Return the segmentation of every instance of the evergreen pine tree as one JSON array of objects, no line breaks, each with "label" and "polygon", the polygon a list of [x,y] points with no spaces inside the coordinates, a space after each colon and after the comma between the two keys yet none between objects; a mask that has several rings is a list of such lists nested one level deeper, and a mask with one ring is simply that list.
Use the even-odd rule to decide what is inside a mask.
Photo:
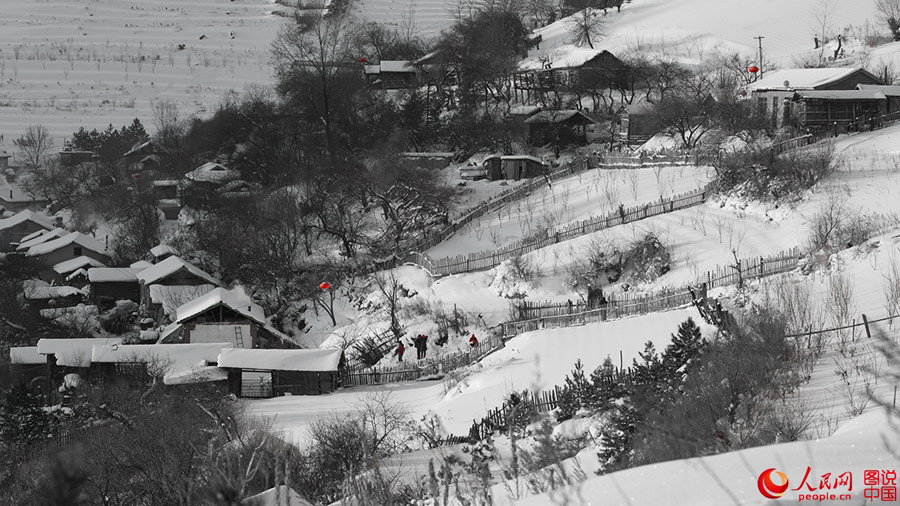
[{"label": "evergreen pine tree", "polygon": [[640,362],[636,359],[633,362],[634,376],[634,380],[637,384],[646,385],[653,385],[659,383],[665,379],[665,373],[662,361],[652,342],[648,341],[643,352],[639,352]]},{"label": "evergreen pine tree", "polygon": [[616,383],[616,374],[615,367],[610,357],[608,355],[602,365],[593,371],[591,375],[591,387],[589,391],[589,395],[584,399],[584,405],[590,409],[594,409],[604,411],[608,408],[615,395]]},{"label": "evergreen pine tree", "polygon": [[557,418],[560,421],[571,419],[585,404],[585,400],[590,397],[592,388],[584,373],[583,364],[579,358],[570,374],[566,376],[565,383],[560,392],[559,405],[559,410]]},{"label": "evergreen pine tree", "polygon": [[600,444],[601,448],[598,455],[602,467],[598,474],[611,472],[629,467],[634,453],[634,436],[641,417],[631,401],[631,391],[624,384],[616,384],[617,394],[608,424],[601,435]]},{"label": "evergreen pine tree", "polygon": [[672,335],[672,342],[665,350],[662,359],[667,374],[671,380],[676,381],[686,372],[686,368],[699,357],[702,352],[704,344],[701,331],[691,317],[679,325],[677,334]]}]

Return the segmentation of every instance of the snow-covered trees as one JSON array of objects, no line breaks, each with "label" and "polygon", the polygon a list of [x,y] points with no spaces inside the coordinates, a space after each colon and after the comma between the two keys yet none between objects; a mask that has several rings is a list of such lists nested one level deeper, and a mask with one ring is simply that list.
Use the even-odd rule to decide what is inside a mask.
[{"label": "snow-covered trees", "polygon": [[876,0],[875,4],[878,11],[881,15],[883,20],[888,26],[894,41],[900,40],[900,0]]}]

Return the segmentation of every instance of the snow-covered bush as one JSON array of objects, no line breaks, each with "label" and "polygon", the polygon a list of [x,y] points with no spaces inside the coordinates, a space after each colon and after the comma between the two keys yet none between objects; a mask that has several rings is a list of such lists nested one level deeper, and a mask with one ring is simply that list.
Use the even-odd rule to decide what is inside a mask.
[{"label": "snow-covered bush", "polygon": [[636,283],[653,281],[669,271],[671,266],[671,256],[656,234],[649,232],[630,243],[624,248],[615,245],[593,242],[583,260],[574,262],[570,268],[568,282],[571,287],[585,291],[621,281]]},{"label": "snow-covered bush", "polygon": [[496,273],[490,286],[501,296],[507,298],[525,298],[532,289],[536,286],[536,282],[540,277],[541,273],[539,268],[533,261],[526,257],[522,256],[515,256],[501,263],[495,270]]},{"label": "snow-covered bush", "polygon": [[875,214],[864,214],[857,208],[852,207],[845,196],[840,195],[836,192],[832,192],[825,203],[817,210],[810,223],[811,228],[809,234],[809,248],[813,251],[825,250],[832,252],[864,243],[889,225],[896,225],[898,221],[897,216],[886,216]]}]

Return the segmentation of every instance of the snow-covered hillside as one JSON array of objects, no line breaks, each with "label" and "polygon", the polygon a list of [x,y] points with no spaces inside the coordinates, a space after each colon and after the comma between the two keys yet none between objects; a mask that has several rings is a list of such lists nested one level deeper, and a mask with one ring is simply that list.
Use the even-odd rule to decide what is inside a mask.
[{"label": "snow-covered hillside", "polygon": [[153,105],[160,100],[171,100],[178,104],[181,116],[210,113],[229,90],[240,92],[254,84],[270,84],[269,46],[284,18],[271,14],[282,7],[269,0],[209,0],[198,2],[171,0],[44,0],[4,0],[0,6],[0,132],[8,143],[30,124],[43,124],[59,142],[80,127],[102,128],[111,123],[117,126],[129,124],[136,116],[151,128],[153,120]]},{"label": "snow-covered hillside", "polygon": [[[613,9],[608,12],[604,35],[594,42],[597,49],[607,49],[615,54],[632,50],[637,50],[674,57],[686,62],[700,63],[717,49],[727,52],[739,52],[753,58],[759,48],[755,36],[763,36],[763,58],[784,67],[791,66],[795,59],[806,57],[814,50],[814,35],[822,36],[823,23],[817,21],[825,11],[824,24],[827,35],[833,36],[850,26],[861,27],[868,22],[885,31],[878,23],[874,0],[837,0],[826,2],[818,0],[755,0],[751,2],[739,0],[634,0],[618,13]],[[555,60],[570,57],[573,51],[567,20],[563,19],[536,31],[542,38],[539,48],[530,53],[535,61],[542,56]],[[823,12],[823,3],[832,6]]]}]

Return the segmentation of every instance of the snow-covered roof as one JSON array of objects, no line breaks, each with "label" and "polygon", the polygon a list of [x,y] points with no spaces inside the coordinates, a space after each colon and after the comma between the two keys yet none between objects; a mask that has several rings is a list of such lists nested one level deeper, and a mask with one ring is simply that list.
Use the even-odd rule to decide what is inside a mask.
[{"label": "snow-covered roof", "polygon": [[25,297],[29,300],[42,300],[65,297],[84,295],[86,295],[84,291],[75,287],[65,286],[36,286],[25,290]]},{"label": "snow-covered roof", "polygon": [[142,270],[153,266],[154,264],[148,261],[144,260],[139,260],[129,265],[130,268],[138,269],[142,269]]},{"label": "snow-covered roof", "polygon": [[25,255],[30,256],[39,256],[47,254],[69,245],[76,244],[86,249],[105,255],[105,246],[100,242],[93,238],[84,235],[78,232],[73,232],[68,235],[30,247]]},{"label": "snow-covered roof", "polygon": [[24,237],[17,248],[17,251],[27,250],[36,245],[44,243],[49,241],[69,234],[70,232],[61,228],[56,228],[52,230],[42,230],[43,233],[37,236],[26,239]]},{"label": "snow-covered roof", "polygon": [[411,61],[404,61],[384,60],[379,63],[380,71],[381,73],[390,72],[394,72],[405,73],[416,72]]},{"label": "snow-covered roof", "polygon": [[27,235],[20,239],[20,244],[31,240],[48,233],[48,229],[40,229]]},{"label": "snow-covered roof", "polygon": [[24,210],[6,219],[0,219],[0,230],[4,230],[20,224],[24,222],[29,221],[50,230],[54,227],[50,220],[30,210]]},{"label": "snow-covered roof", "polygon": [[298,371],[337,371],[342,351],[338,348],[326,349],[283,350],[277,349],[232,349],[222,349],[218,359],[218,367],[227,368]]},{"label": "snow-covered roof", "polygon": [[510,109],[509,114],[512,115],[518,115],[529,116],[540,112],[542,108],[540,106],[520,105]]},{"label": "snow-covered roof", "polygon": [[227,372],[210,364],[216,363],[220,352],[232,347],[232,343],[217,343],[159,344],[147,345],[93,345],[91,355],[91,363],[132,363],[136,362],[149,364],[150,373],[162,376],[165,384],[179,384],[223,380],[227,378]]},{"label": "snow-covered roof", "polygon": [[528,155],[509,155],[505,156],[500,156],[501,160],[528,160],[533,161],[537,163],[543,163],[543,161],[536,157]]},{"label": "snow-covered roof", "polygon": [[585,122],[593,123],[594,120],[579,110],[568,109],[566,110],[562,110],[542,111],[535,114],[525,120],[525,123],[531,124],[536,123],[546,123],[550,122],[557,123],[561,123],[576,117],[581,117]]},{"label": "snow-covered roof", "polygon": [[66,277],[66,281],[70,281],[75,278],[79,276],[84,276],[86,279],[88,276],[87,270],[83,269],[85,268],[81,268],[74,271],[68,275]]},{"label": "snow-covered roof", "polygon": [[797,95],[802,98],[811,99],[842,100],[887,100],[885,94],[880,91],[870,90],[812,90],[808,91],[798,91]]},{"label": "snow-covered roof", "polygon": [[28,347],[10,347],[10,359],[12,364],[26,365],[45,364],[46,362],[46,356],[39,353],[37,346],[32,346]]},{"label": "snow-covered roof", "polygon": [[178,307],[189,301],[194,300],[210,292],[216,288],[213,284],[191,285],[168,285],[154,284],[149,286],[150,299],[152,304],[161,304],[165,313],[169,314],[177,311]]},{"label": "snow-covered roof", "polygon": [[803,69],[790,69],[776,70],[765,74],[765,77],[747,86],[748,90],[753,91],[778,90],[782,91],[799,90],[811,90],[840,80],[863,69],[857,68],[805,68]]},{"label": "snow-covered roof", "polygon": [[197,182],[210,182],[223,183],[239,177],[240,173],[236,170],[232,170],[214,162],[207,162],[201,166],[185,174],[185,178]]},{"label": "snow-covered roof", "polygon": [[139,152],[144,148],[152,145],[152,139],[144,142],[136,144],[127,152],[122,156],[127,157],[134,154]]},{"label": "snow-covered roof", "polygon": [[149,285],[160,281],[182,270],[186,270],[192,274],[220,287],[222,283],[211,275],[199,268],[177,256],[170,256],[162,261],[140,272],[137,277],[142,283]]},{"label": "snow-covered roof", "polygon": [[167,245],[160,244],[151,248],[150,252],[153,256],[157,258],[166,255],[177,255],[178,253],[176,249],[171,246]]},{"label": "snow-covered roof", "polygon": [[543,70],[548,68],[553,69],[574,68],[579,67],[599,55],[607,51],[595,49],[570,46],[567,46],[551,52],[544,57],[536,56],[525,59],[519,63],[520,70]]},{"label": "snow-covered roof", "polygon": [[216,288],[197,298],[178,307],[176,322],[181,323],[195,316],[220,305],[224,305],[241,314],[259,323],[265,323],[265,316],[263,308],[253,302],[243,289],[238,287],[231,290]]},{"label": "snow-covered roof", "polygon": [[177,186],[179,182],[176,180],[155,180],[157,181],[153,181],[152,185],[156,187],[162,187]]},{"label": "snow-covered roof", "polygon": [[278,487],[274,487],[255,495],[248,497],[242,501],[242,506],[314,506],[314,503],[306,499],[294,490],[284,485],[279,485]]},{"label": "snow-covered roof", "polygon": [[900,86],[894,85],[878,85],[862,84],[858,84],[857,87],[858,90],[876,91],[880,91],[885,95],[889,97],[895,97],[900,96]]},{"label": "snow-covered roof", "polygon": [[43,355],[48,355],[52,354],[56,356],[57,364],[62,366],[83,367],[89,367],[91,362],[92,347],[96,345],[108,345],[121,344],[122,338],[79,338],[77,339],[40,339],[37,344],[38,352]]},{"label": "snow-covered roof", "polygon": [[91,257],[82,255],[72,259],[61,262],[53,266],[54,271],[60,274],[66,274],[85,267],[104,267],[103,263]]},{"label": "snow-covered roof", "polygon": [[88,268],[88,278],[91,283],[108,282],[130,282],[137,283],[139,273],[146,269],[136,268],[112,267]]}]

